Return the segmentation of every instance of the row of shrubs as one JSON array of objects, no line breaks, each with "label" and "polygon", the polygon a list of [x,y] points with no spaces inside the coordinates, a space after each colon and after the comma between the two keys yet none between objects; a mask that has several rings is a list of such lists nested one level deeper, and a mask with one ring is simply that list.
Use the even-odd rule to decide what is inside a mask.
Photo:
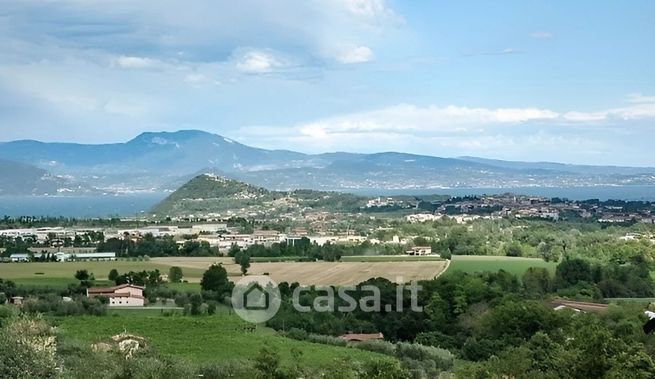
[{"label": "row of shrubs", "polygon": [[454,355],[447,350],[431,346],[427,346],[415,343],[400,342],[394,343],[381,340],[375,340],[359,342],[350,344],[346,341],[332,336],[312,334],[301,329],[293,328],[283,334],[287,337],[299,340],[335,346],[350,346],[359,349],[373,352],[397,358],[401,363],[403,368],[408,371],[415,377],[419,378],[424,377],[435,377],[441,372],[446,371],[452,368],[454,363]]},{"label": "row of shrubs", "polygon": [[101,316],[106,314],[107,310],[107,303],[100,298],[89,298],[82,296],[76,298],[69,301],[65,301],[60,297],[54,294],[50,294],[39,298],[34,298],[26,300],[21,306],[21,310],[28,314],[47,314],[55,316],[69,316],[86,315]]},{"label": "row of shrubs", "polygon": [[306,331],[302,329],[296,328],[291,328],[290,330],[282,333],[286,337],[298,340],[311,342],[323,344],[327,345],[340,346],[344,347],[347,346],[347,341],[332,336],[326,335],[313,334]]}]

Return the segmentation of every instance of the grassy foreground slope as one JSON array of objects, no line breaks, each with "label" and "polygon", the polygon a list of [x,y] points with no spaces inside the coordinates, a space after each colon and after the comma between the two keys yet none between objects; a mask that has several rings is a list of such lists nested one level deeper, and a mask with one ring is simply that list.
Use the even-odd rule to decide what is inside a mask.
[{"label": "grassy foreground slope", "polygon": [[60,318],[56,320],[61,333],[74,339],[90,343],[106,341],[113,335],[126,331],[130,333],[145,337],[154,349],[161,353],[185,358],[195,362],[219,362],[254,358],[262,346],[268,345],[279,353],[283,363],[291,363],[294,359],[291,349],[301,352],[300,364],[315,367],[325,367],[337,359],[348,358],[362,362],[373,359],[393,359],[382,355],[351,348],[324,345],[285,338],[266,328],[260,328],[252,333],[244,330],[246,323],[233,314],[221,313],[204,317],[138,315],[132,314],[104,317],[82,316]]}]

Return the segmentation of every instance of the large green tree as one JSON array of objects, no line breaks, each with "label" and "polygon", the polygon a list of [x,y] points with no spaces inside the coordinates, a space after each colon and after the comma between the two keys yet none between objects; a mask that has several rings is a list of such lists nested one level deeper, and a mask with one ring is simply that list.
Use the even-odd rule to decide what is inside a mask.
[{"label": "large green tree", "polygon": [[168,278],[171,283],[178,283],[182,280],[183,276],[183,272],[181,268],[177,266],[173,266],[169,269],[169,273]]},{"label": "large green tree", "polygon": [[205,271],[200,282],[202,290],[207,291],[211,291],[215,292],[219,296],[223,296],[229,294],[231,291],[233,286],[232,285],[228,278],[227,272],[221,263],[212,265],[207,271]]}]

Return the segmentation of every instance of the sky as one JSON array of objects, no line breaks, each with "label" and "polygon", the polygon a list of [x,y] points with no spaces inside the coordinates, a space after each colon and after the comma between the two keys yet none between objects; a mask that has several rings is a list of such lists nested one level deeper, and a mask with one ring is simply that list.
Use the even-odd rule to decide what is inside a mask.
[{"label": "sky", "polygon": [[27,139],[89,143],[124,142],[145,131],[207,130],[253,146],[315,153],[335,151],[364,152],[396,151],[447,157],[470,156],[514,160],[645,166],[655,166],[655,154],[651,154],[655,133],[655,1],[640,1],[513,1],[275,0],[196,0],[180,1],[158,0],[0,0],[0,141]]}]

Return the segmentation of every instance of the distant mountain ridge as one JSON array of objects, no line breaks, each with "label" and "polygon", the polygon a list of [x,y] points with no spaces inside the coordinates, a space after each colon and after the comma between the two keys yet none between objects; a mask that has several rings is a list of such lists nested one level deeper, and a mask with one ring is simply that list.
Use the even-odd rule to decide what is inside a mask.
[{"label": "distant mountain ridge", "polygon": [[468,161],[485,164],[493,166],[515,169],[542,170],[548,170],[564,172],[583,173],[630,175],[637,175],[642,174],[655,173],[655,167],[640,167],[618,166],[601,166],[589,165],[571,164],[547,162],[531,162],[509,161],[508,161],[465,156],[457,158]]},{"label": "distant mountain ridge", "polygon": [[[125,143],[99,144],[53,143],[25,140],[0,143],[0,159],[20,162],[46,171],[45,175],[63,178],[76,185],[74,190],[96,193],[171,192],[199,173],[211,172],[271,189],[284,190],[303,188],[326,190],[466,188],[508,188],[540,186],[557,187],[584,186],[655,185],[655,168],[571,165],[547,162],[514,162],[471,157],[448,158],[393,152],[366,154],[340,152],[319,154],[307,154],[285,150],[269,150],[248,146],[219,135],[196,130],[184,130],[175,132],[146,132]],[[30,192],[31,187],[26,184],[22,190],[18,186],[11,191]]]},{"label": "distant mountain ridge", "polygon": [[64,194],[67,192],[73,192],[76,190],[71,188],[71,183],[64,178],[53,176],[47,171],[28,164],[6,160],[0,160],[0,196],[5,195],[27,195],[31,196],[50,195]]}]

